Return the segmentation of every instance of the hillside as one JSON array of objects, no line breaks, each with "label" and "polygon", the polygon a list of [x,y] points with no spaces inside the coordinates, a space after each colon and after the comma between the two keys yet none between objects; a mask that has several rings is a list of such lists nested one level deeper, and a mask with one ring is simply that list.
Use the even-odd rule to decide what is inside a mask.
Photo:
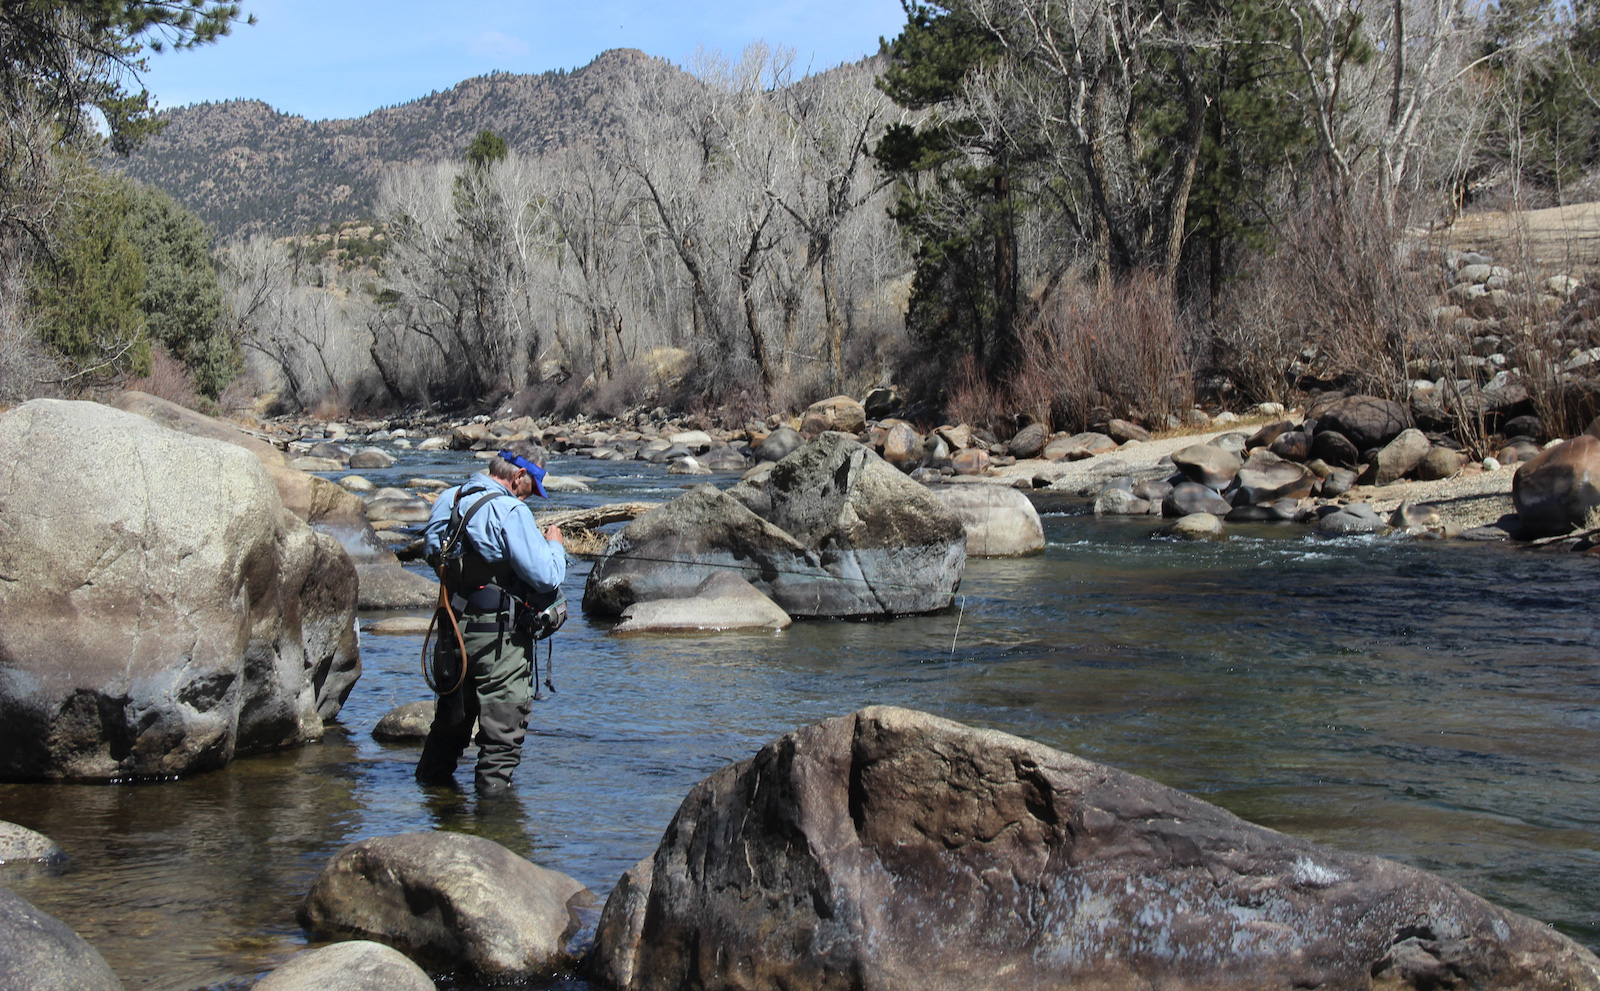
[{"label": "hillside", "polygon": [[251,99],[189,106],[164,112],[165,130],[120,165],[130,176],[168,191],[207,222],[221,239],[252,233],[281,235],[306,231],[325,224],[370,216],[382,169],[396,163],[456,158],[481,129],[491,129],[519,152],[536,153],[580,140],[602,140],[616,122],[610,108],[617,90],[631,78],[656,79],[682,71],[665,61],[628,48],[605,52],[583,68],[532,75],[498,73],[468,79],[450,89],[352,120],[307,121]]}]

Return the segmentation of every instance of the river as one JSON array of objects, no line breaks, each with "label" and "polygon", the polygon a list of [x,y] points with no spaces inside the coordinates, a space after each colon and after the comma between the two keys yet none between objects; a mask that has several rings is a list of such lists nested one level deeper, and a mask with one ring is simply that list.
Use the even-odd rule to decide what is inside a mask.
[{"label": "river", "polygon": [[[1151,539],[1157,521],[1101,520],[1046,506],[1047,552],[1021,560],[970,560],[956,608],[943,615],[870,622],[798,622],[784,633],[620,638],[576,612],[588,564],[571,567],[566,592],[575,614],[555,640],[555,695],[536,705],[515,802],[480,810],[470,791],[451,798],[423,792],[410,778],[418,748],[376,744],[369,731],[390,707],[429,696],[419,674],[420,638],[362,636],[363,675],[322,743],[179,781],[133,785],[0,785],[0,817],[51,835],[73,859],[55,876],[0,869],[0,881],[71,926],[99,949],[130,991],[241,989],[308,944],[294,909],[323,864],[342,845],[364,837],[438,828],[481,834],[590,886],[603,898],[623,870],[651,852],[682,797],[701,778],[792,728],[876,703],[901,705],[1020,735],[1181,788],[1273,829],[1437,871],[1495,902],[1545,921],[1600,951],[1600,589],[1594,557],[1468,543],[1384,538],[1322,538],[1297,527],[1232,527],[1224,544]],[[553,472],[595,477],[594,492],[554,497],[559,507],[665,497],[698,479],[669,476],[653,466],[555,458]],[[405,452],[394,470],[364,473],[381,484],[420,474],[456,481],[477,465],[459,454]],[[542,987],[586,988],[571,979]]]}]

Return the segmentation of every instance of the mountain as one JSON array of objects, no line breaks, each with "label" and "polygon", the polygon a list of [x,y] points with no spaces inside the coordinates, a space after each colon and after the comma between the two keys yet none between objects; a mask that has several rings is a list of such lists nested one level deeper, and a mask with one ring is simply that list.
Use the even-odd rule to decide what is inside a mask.
[{"label": "mountain", "polygon": [[468,79],[447,90],[350,120],[313,121],[280,112],[256,99],[192,105],[164,112],[165,129],[117,166],[134,178],[167,191],[208,223],[220,239],[256,233],[278,236],[305,232],[319,226],[371,216],[381,174],[386,167],[402,163],[457,159],[480,130],[491,129],[518,152],[537,153],[579,141],[601,141],[616,124],[612,98],[632,78],[650,84],[683,73],[666,61],[630,48],[607,51],[582,68],[531,75],[497,73]]}]

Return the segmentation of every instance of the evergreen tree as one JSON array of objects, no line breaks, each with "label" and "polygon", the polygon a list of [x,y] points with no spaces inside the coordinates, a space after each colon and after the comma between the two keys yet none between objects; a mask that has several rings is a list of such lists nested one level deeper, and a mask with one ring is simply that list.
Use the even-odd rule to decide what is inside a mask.
[{"label": "evergreen tree", "polygon": [[1013,173],[1021,156],[1008,140],[987,130],[972,112],[961,107],[962,88],[969,74],[1000,57],[998,40],[968,15],[952,8],[905,0],[907,24],[898,37],[882,46],[890,64],[878,81],[879,88],[902,108],[930,113],[924,125],[891,124],[873,153],[881,168],[897,178],[899,195],[891,213],[913,242],[916,266],[907,321],[910,330],[925,341],[946,366],[970,353],[991,379],[999,380],[1011,371],[1016,359],[1016,322],[1019,285]]},{"label": "evergreen tree", "polygon": [[150,357],[145,315],[138,303],[146,285],[147,269],[138,247],[127,235],[124,223],[133,203],[128,184],[89,172],[84,193],[78,197],[64,225],[63,244],[55,258],[35,269],[33,298],[40,340],[61,358],[69,370],[69,381],[119,373],[148,374]]}]

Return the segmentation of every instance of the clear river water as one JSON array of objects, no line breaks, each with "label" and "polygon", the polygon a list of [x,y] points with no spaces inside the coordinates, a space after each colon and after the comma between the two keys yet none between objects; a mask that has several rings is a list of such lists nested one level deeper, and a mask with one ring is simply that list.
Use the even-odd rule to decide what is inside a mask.
[{"label": "clear river water", "polygon": [[[1298,527],[1231,528],[1226,543],[1183,543],[1151,538],[1159,522],[1097,519],[1063,503],[1044,506],[1048,551],[1019,560],[969,560],[957,606],[945,614],[871,622],[799,622],[783,633],[618,638],[576,610],[588,564],[571,566],[566,592],[575,614],[555,640],[555,697],[536,706],[514,803],[480,809],[470,790],[448,798],[418,788],[411,775],[418,748],[375,743],[370,729],[394,705],[430,697],[419,672],[420,637],[362,636],[363,675],[321,744],[237,761],[222,771],[177,781],[131,785],[0,785],[0,816],[52,836],[72,858],[55,876],[0,868],[0,881],[79,932],[102,953],[130,991],[240,990],[308,944],[294,909],[328,858],[345,843],[372,836],[438,828],[480,834],[606,894],[626,867],[651,853],[683,796],[700,779],[792,728],[877,703],[907,706],[1025,737],[1173,785],[1277,830],[1431,869],[1600,951],[1600,564],[1594,557],[1468,543],[1378,538],[1324,539]],[[692,480],[649,465],[555,458],[552,471],[596,478],[592,493],[554,496],[557,507],[668,497]],[[460,454],[404,453],[394,470],[362,473],[382,484],[421,474],[456,481],[478,465]],[[574,977],[535,987],[586,988]]]}]

